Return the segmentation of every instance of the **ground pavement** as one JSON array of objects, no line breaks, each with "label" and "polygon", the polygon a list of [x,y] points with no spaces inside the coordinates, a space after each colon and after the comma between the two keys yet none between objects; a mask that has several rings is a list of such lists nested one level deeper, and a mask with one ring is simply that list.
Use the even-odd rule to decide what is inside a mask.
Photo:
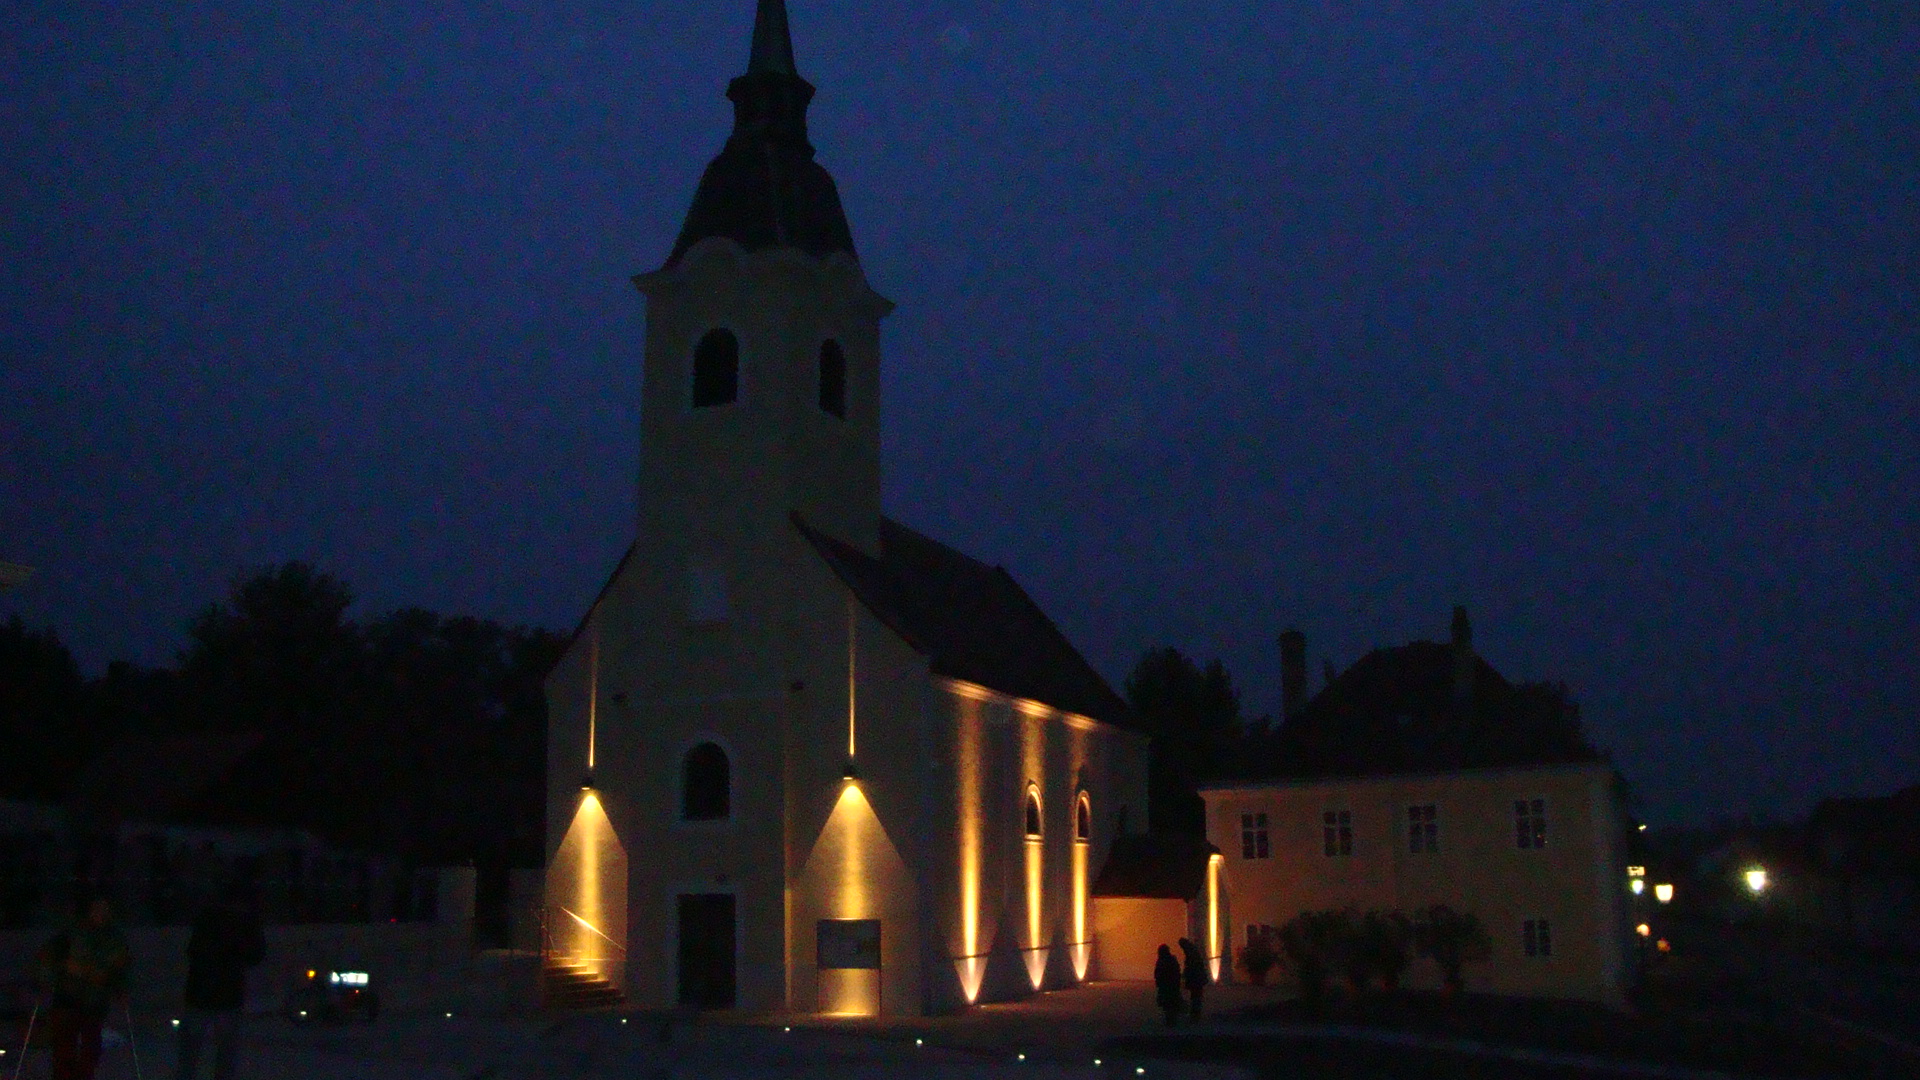
[{"label": "ground pavement", "polygon": [[[240,1073],[247,1080],[594,1080],[617,1077],[626,1080],[771,1080],[776,1077],[833,1080],[962,1080],[1090,1080],[1114,1077],[1236,1080],[1249,1074],[1228,1068],[1155,1062],[1094,1061],[1098,1042],[1115,1035],[1162,1029],[1148,983],[1103,983],[1037,996],[1027,1001],[979,1007],[958,1016],[877,1021],[707,1015],[694,1020],[633,1011],[508,1019],[434,1015],[385,1015],[374,1025],[295,1027],[276,1017],[249,1018]],[[134,1078],[133,1049],[139,1052],[142,1080],[172,1080],[175,1033],[165,1018],[137,1022],[134,1046],[109,1049],[98,1080]],[[1257,999],[1251,988],[1223,988],[1214,1000],[1226,1009]],[[11,1080],[17,1047],[0,1058],[0,1080]],[[36,1052],[25,1076],[46,1076],[45,1054]]]}]

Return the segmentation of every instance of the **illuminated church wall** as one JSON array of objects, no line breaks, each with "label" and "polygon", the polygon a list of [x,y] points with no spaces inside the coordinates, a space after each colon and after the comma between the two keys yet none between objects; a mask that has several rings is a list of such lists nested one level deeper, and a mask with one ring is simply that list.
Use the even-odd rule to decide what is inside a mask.
[{"label": "illuminated church wall", "polygon": [[[943,760],[952,762],[932,800],[952,847],[940,854],[932,873],[941,883],[941,901],[934,921],[954,982],[934,988],[934,1008],[956,1007],[967,1001],[1001,1000],[1078,983],[1090,957],[1083,943],[1091,937],[1085,895],[1111,844],[1120,805],[1136,816],[1144,809],[1145,738],[961,682],[937,680]],[[1037,784],[1043,822],[1038,842],[1026,836],[1025,805],[1029,784]],[[1076,795],[1085,789],[1091,804],[1091,837],[1084,845],[1075,838]]]},{"label": "illuminated church wall", "polygon": [[[809,610],[819,619],[808,639],[831,647],[816,651],[788,740],[788,857],[793,883],[787,920],[788,1002],[795,1011],[861,1012],[871,999],[872,974],[820,970],[816,950],[819,919],[880,919],[882,956],[878,981],[888,1015],[916,1014],[922,1011],[920,903],[927,890],[921,874],[928,861],[923,779],[927,768],[928,705],[926,663],[834,582],[834,603]],[[849,709],[847,647],[849,625],[854,639],[852,701]],[[850,750],[859,775],[851,784],[844,778]],[[808,569],[798,579],[808,586],[828,584]]]}]

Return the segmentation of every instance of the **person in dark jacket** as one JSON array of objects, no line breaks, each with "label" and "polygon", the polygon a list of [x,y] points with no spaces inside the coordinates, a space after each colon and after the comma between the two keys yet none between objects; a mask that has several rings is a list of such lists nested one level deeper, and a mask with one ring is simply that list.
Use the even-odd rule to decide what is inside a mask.
[{"label": "person in dark jacket", "polygon": [[245,972],[262,961],[265,951],[264,933],[245,884],[237,881],[228,888],[221,901],[202,910],[194,922],[188,948],[188,972],[184,1000],[186,1008],[179,1035],[177,1080],[195,1080],[203,1048],[211,1044],[215,1080],[232,1080],[236,1073],[238,1033],[245,997]]},{"label": "person in dark jacket", "polygon": [[37,954],[38,981],[49,1002],[46,1017],[54,1080],[92,1080],[100,1056],[102,1027],[112,1005],[125,999],[130,955],[125,937],[112,922],[110,904],[103,898],[84,898],[78,906],[79,917],[73,925],[55,935]]},{"label": "person in dark jacket", "polygon": [[1179,943],[1184,955],[1184,981],[1189,993],[1191,1019],[1197,1021],[1201,1018],[1204,990],[1210,980],[1207,959],[1197,945],[1188,938],[1180,938]]},{"label": "person in dark jacket", "polygon": [[1161,944],[1158,949],[1158,955],[1154,969],[1154,978],[1157,1004],[1165,1014],[1167,1027],[1176,1026],[1183,1006],[1181,991],[1181,966],[1167,945]]}]

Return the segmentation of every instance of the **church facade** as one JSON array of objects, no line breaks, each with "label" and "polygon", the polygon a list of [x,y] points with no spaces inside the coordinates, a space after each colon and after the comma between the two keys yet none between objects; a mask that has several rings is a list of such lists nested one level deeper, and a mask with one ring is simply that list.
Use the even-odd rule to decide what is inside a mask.
[{"label": "church facade", "polygon": [[783,0],[759,0],[747,71],[729,84],[735,130],[706,171],[666,264],[634,280],[647,301],[636,536],[549,678],[547,949],[607,979],[638,1005],[892,1015],[941,1012],[1083,980],[1094,963],[1088,889],[1117,833],[1145,826],[1147,744],[1122,702],[1010,576],[885,517],[881,505],[881,321],[892,307],[865,279],[832,178],[814,159],[804,120],[814,88],[797,74]]}]

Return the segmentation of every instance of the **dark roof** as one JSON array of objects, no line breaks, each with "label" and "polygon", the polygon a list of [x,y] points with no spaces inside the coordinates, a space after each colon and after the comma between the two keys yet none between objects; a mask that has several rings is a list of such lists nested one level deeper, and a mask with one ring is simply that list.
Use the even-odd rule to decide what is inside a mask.
[{"label": "dark roof", "polygon": [[1601,760],[1581,734],[1577,710],[1560,686],[1541,684],[1516,687],[1471,649],[1470,643],[1417,642],[1373,650],[1340,674],[1219,779],[1361,776],[1555,764]]},{"label": "dark roof", "polygon": [[1847,869],[1858,873],[1920,875],[1920,784],[1880,798],[1831,798],[1818,803],[1809,818],[1809,831],[1820,858],[1830,869]]},{"label": "dark roof", "polygon": [[710,237],[728,237],[748,251],[787,246],[820,258],[837,251],[855,255],[851,233],[832,177],[816,160],[806,130],[806,110],[815,89],[796,71],[784,0],[759,0],[747,72],[731,81],[726,94],[735,106],[735,125],[731,137],[703,174],[685,221],[665,266],[672,267],[695,243]]},{"label": "dark roof", "polygon": [[1135,727],[1129,708],[1003,568],[986,565],[887,518],[880,520],[878,559],[812,528],[795,512],[794,523],[865,606],[915,650],[929,657],[933,672],[1123,727]]},{"label": "dark roof", "polygon": [[1204,888],[1208,861],[1219,850],[1202,838],[1180,833],[1154,832],[1118,835],[1089,895],[1096,897],[1169,898],[1191,900]]},{"label": "dark roof", "polygon": [[599,604],[604,600],[634,555],[638,545],[637,539],[630,543],[603,584],[557,655],[553,668],[557,668],[589,625]]}]

